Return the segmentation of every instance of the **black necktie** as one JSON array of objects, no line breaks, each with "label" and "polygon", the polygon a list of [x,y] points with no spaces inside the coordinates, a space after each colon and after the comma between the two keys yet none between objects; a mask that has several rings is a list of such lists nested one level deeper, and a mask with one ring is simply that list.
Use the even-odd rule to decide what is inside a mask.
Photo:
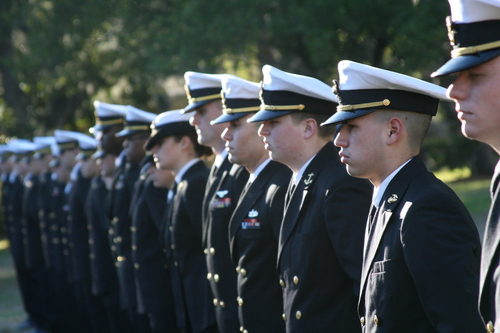
[{"label": "black necktie", "polygon": [[370,211],[368,222],[369,223],[368,230],[371,231],[374,223],[375,221],[376,216],[377,208],[376,206],[372,204]]}]

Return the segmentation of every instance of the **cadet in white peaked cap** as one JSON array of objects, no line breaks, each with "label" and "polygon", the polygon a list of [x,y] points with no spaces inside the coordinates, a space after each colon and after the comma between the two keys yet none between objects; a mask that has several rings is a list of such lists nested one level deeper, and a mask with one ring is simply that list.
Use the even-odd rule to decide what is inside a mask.
[{"label": "cadet in white peaked cap", "polygon": [[451,74],[479,65],[495,58],[500,55],[500,2],[497,0],[449,0],[451,11],[451,16],[446,17],[446,23],[448,31],[448,37],[453,48],[451,52],[451,59],[430,76],[436,77]]},{"label": "cadet in white peaked cap", "polygon": [[192,331],[212,333],[218,332],[214,314],[213,297],[211,293],[207,279],[207,268],[203,251],[202,240],[203,231],[201,206],[209,171],[205,164],[199,159],[204,155],[211,154],[210,148],[201,145],[197,142],[196,133],[193,127],[189,126],[189,117],[177,109],[159,114],[153,123],[151,137],[145,148],[152,151],[157,168],[171,171],[175,177],[174,194],[166,210],[165,223],[163,227],[162,237],[172,282],[172,290],[175,306],[176,325],[180,328],[191,327]]},{"label": "cadet in white peaked cap", "polygon": [[[249,172],[250,176],[229,223],[228,232],[220,229],[220,234],[228,239],[232,263],[237,267],[237,292],[235,296],[238,302],[237,310],[239,319],[240,331],[247,332],[277,333],[285,331],[285,323],[282,319],[283,300],[281,288],[274,279],[277,254],[279,231],[283,214],[284,199],[292,171],[285,165],[271,160],[258,133],[259,123],[248,123],[247,119],[260,110],[260,84],[229,76],[222,77],[223,114],[211,123],[226,123],[227,127],[221,135],[226,142],[226,148],[230,162],[243,166]],[[211,265],[208,273],[217,278],[210,279],[212,290],[216,290],[219,295],[231,295],[231,291],[222,290],[233,286],[227,283],[226,275],[232,276],[231,266],[225,274],[219,266]],[[266,295],[266,302],[262,302],[260,295]],[[253,234],[260,234],[258,238],[252,239]],[[236,306],[234,302],[225,307]],[[215,256],[220,257],[218,252]]]},{"label": "cadet in white peaked cap", "polygon": [[374,186],[371,209],[366,229],[359,301],[357,309],[364,332],[438,332],[443,330],[459,332],[480,332],[484,327],[477,311],[478,273],[480,254],[480,240],[475,224],[464,205],[452,190],[427,170],[423,160],[419,155],[422,142],[441,98],[446,100],[445,89],[408,76],[349,61],[340,61],[339,66],[339,83],[333,86],[339,97],[338,112],[324,124],[343,124],[333,143],[340,148],[339,156],[352,177],[369,179]]},{"label": "cadet in white peaked cap", "polygon": [[[450,60],[435,72],[431,76],[440,76],[455,73],[458,75],[448,89],[448,94],[455,102],[455,110],[460,121],[462,134],[468,138],[488,144],[498,155],[500,152],[500,0],[450,0],[451,16],[447,18],[448,36],[453,47]],[[500,261],[498,253],[500,246],[500,184],[500,163],[497,163],[492,180],[491,193],[492,201],[485,229],[481,261],[479,308],[488,332],[500,331],[500,284],[497,277]]]},{"label": "cadet in white peaked cap", "polygon": [[88,132],[94,133],[96,131],[101,131],[114,125],[119,125],[124,123],[124,120],[127,113],[127,106],[125,105],[112,104],[99,101],[94,101],[96,122],[95,126],[91,127]]},{"label": "cadet in white peaked cap", "polygon": [[185,82],[185,89],[188,100],[188,105],[180,112],[185,113],[194,111],[199,107],[213,101],[221,99],[221,79],[223,74],[208,74],[189,71],[184,74]]}]

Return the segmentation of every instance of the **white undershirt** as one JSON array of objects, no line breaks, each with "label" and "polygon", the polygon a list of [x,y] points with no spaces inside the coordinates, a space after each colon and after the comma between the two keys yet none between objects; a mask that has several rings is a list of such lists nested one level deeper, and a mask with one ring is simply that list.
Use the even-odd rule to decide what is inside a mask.
[{"label": "white undershirt", "polygon": [[316,155],[316,154],[310,158],[299,170],[298,173],[293,172],[292,178],[294,185],[297,185],[306,169],[312,160]]},{"label": "white undershirt", "polygon": [[248,180],[248,183],[253,183],[263,169],[268,165],[271,160],[270,157],[263,162],[255,169],[254,173],[251,173]]},{"label": "white undershirt", "polygon": [[378,188],[374,187],[373,195],[372,200],[372,204],[377,208],[378,208],[383,195],[387,187],[392,180],[396,175],[411,159],[410,159],[404,163],[394,171],[387,177],[384,180]]}]

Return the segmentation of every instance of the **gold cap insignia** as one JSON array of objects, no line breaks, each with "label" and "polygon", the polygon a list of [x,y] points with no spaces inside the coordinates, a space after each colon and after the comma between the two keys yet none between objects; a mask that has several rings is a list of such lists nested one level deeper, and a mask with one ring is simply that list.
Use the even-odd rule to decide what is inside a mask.
[{"label": "gold cap insignia", "polygon": [[455,46],[455,37],[456,31],[453,30],[453,23],[450,16],[449,15],[446,19],[446,23],[448,32],[448,36],[451,46]]}]

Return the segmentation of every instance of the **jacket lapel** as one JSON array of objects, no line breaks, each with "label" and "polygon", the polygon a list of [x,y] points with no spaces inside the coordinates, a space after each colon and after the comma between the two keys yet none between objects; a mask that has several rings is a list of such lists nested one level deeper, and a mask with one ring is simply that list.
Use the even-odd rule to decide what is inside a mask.
[{"label": "jacket lapel", "polygon": [[202,219],[203,225],[203,246],[206,246],[206,242],[208,234],[209,225],[209,221],[208,217],[210,209],[210,205],[215,194],[219,190],[230,170],[232,165],[226,156],[226,158],[218,169],[215,173],[215,178],[211,181],[210,188],[206,192],[206,194],[204,198],[204,202],[203,206],[205,210],[204,212],[205,214]]},{"label": "jacket lapel", "polygon": [[427,171],[425,165],[419,156],[416,156],[401,169],[391,181],[385,191],[380,202],[380,205],[375,214],[374,220],[370,231],[370,225],[368,222],[366,227],[364,253],[361,281],[360,303],[363,298],[367,279],[371,269],[373,261],[378,251],[379,246],[385,231],[392,217],[394,211],[398,210],[400,204],[404,201],[403,197],[409,185],[415,176],[423,172]]},{"label": "jacket lapel", "polygon": [[280,232],[278,254],[277,262],[279,267],[280,258],[283,248],[293,232],[299,218],[302,208],[306,202],[308,195],[312,189],[319,174],[327,161],[335,156],[336,152],[332,142],[329,142],[320,150],[307,167],[298,183],[294,193],[285,210]]},{"label": "jacket lapel", "polygon": [[245,219],[248,212],[257,202],[260,199],[267,189],[267,183],[279,166],[279,163],[271,161],[261,172],[250,187],[244,196],[240,198],[239,202],[231,218],[230,227],[230,242],[231,250],[234,245],[234,239],[237,232],[241,226],[241,222]]},{"label": "jacket lapel", "polygon": [[500,221],[500,189],[498,188],[500,180],[500,160],[495,169],[494,177],[492,179],[491,188],[490,188],[492,196],[492,202],[488,216],[484,236],[480,274],[480,294],[479,299],[481,300],[483,290],[490,268],[492,268],[492,261],[497,251],[500,244],[500,232],[498,229]]}]

